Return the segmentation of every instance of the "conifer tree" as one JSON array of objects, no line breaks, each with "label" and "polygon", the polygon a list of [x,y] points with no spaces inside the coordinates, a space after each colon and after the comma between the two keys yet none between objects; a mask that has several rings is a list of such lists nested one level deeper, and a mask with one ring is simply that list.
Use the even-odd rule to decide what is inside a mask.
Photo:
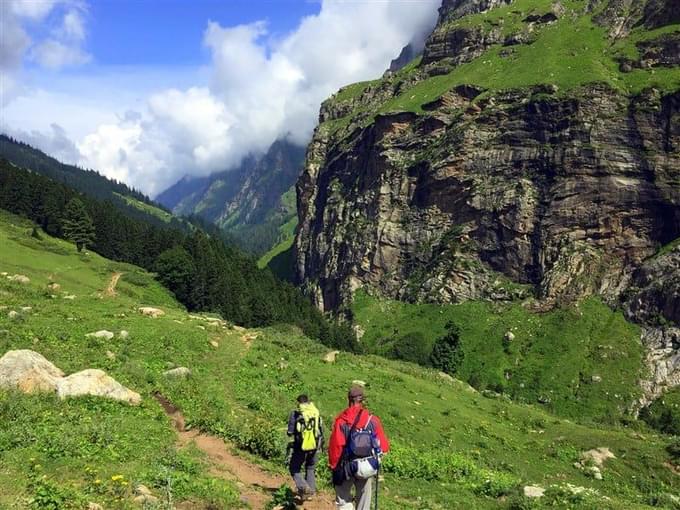
[{"label": "conifer tree", "polygon": [[66,238],[73,242],[76,246],[78,251],[80,252],[95,240],[95,230],[93,222],[84,205],[78,198],[73,198],[67,203],[62,223],[62,227]]}]

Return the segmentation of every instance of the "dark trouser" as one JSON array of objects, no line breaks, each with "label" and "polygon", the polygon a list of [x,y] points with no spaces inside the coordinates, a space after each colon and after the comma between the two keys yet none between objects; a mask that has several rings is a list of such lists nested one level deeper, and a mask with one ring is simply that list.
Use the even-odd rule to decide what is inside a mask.
[{"label": "dark trouser", "polygon": [[[289,469],[298,490],[308,489],[309,492],[316,493],[315,467],[318,461],[319,454],[318,450],[307,452],[299,450],[293,450],[289,465]],[[303,477],[303,467],[305,472]]]}]

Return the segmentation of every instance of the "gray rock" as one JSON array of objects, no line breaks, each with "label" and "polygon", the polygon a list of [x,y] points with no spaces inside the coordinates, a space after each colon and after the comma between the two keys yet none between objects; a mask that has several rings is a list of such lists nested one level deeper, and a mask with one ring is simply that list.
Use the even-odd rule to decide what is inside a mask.
[{"label": "gray rock", "polygon": [[185,378],[191,375],[191,370],[186,367],[177,367],[163,372],[163,376],[164,375],[168,377],[181,378]]},{"label": "gray rock", "polygon": [[114,338],[114,333],[110,331],[106,330],[100,330],[100,331],[89,333],[85,335],[86,337],[91,338],[110,340]]},{"label": "gray rock", "polygon": [[141,396],[137,393],[126,388],[109,376],[104,371],[97,369],[87,369],[58,380],[56,386],[57,394],[61,399],[86,395],[98,396],[126,402],[132,405],[138,405],[141,401]]},{"label": "gray rock", "polygon": [[62,371],[37,352],[29,350],[15,350],[6,352],[0,360],[0,388],[17,389],[26,393],[55,391],[59,380],[64,375]]}]

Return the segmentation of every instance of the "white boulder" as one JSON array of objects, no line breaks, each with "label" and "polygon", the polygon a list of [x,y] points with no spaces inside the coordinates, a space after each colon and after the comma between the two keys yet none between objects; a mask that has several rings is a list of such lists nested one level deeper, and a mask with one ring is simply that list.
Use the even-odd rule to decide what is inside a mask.
[{"label": "white boulder", "polygon": [[13,350],[6,353],[0,360],[0,387],[10,389],[17,389],[25,393],[30,393],[40,391],[55,391],[59,379],[64,375],[62,371],[37,352],[29,350]]},{"label": "white boulder", "polygon": [[57,395],[63,399],[69,397],[88,395],[103,397],[126,402],[132,405],[138,405],[141,401],[141,396],[137,393],[125,387],[109,376],[104,371],[97,369],[87,369],[63,378],[57,381]]},{"label": "white boulder", "polygon": [[160,317],[166,314],[164,311],[158,308],[152,307],[140,307],[138,310],[142,315],[154,318]]},{"label": "white boulder", "polygon": [[606,447],[600,447],[584,452],[581,456],[582,462],[590,463],[595,466],[600,467],[603,465],[606,460],[616,458],[614,454]]},{"label": "white boulder", "polygon": [[30,278],[24,275],[20,274],[16,274],[8,278],[12,281],[21,284],[26,284],[30,283]]},{"label": "white boulder", "polygon": [[110,331],[106,330],[102,330],[95,332],[86,334],[85,336],[89,338],[95,338],[100,339],[102,338],[106,340],[110,340],[114,338],[114,333]]},{"label": "white boulder", "polygon": [[341,352],[336,350],[334,351],[329,352],[324,356],[323,361],[327,363],[335,363],[338,354]]},{"label": "white boulder", "polygon": [[524,496],[528,498],[539,498],[543,497],[545,493],[545,489],[541,487],[537,486],[525,486],[523,489]]},{"label": "white boulder", "polygon": [[191,370],[186,367],[179,367],[163,372],[163,375],[169,377],[184,378],[191,375]]}]

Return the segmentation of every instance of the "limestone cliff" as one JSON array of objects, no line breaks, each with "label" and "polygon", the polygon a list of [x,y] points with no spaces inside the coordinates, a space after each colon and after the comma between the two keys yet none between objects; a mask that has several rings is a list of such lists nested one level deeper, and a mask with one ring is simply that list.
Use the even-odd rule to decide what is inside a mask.
[{"label": "limestone cliff", "polygon": [[680,234],[680,75],[677,47],[680,37],[677,0],[606,0],[546,2],[523,0],[444,0],[436,28],[428,39],[422,58],[381,80],[346,87],[322,105],[320,123],[308,149],[305,168],[297,184],[299,228],[295,243],[297,277],[321,309],[338,311],[346,307],[358,286],[395,298],[412,301],[457,302],[470,299],[515,299],[532,293],[544,307],[598,293],[615,305],[644,261]]}]

